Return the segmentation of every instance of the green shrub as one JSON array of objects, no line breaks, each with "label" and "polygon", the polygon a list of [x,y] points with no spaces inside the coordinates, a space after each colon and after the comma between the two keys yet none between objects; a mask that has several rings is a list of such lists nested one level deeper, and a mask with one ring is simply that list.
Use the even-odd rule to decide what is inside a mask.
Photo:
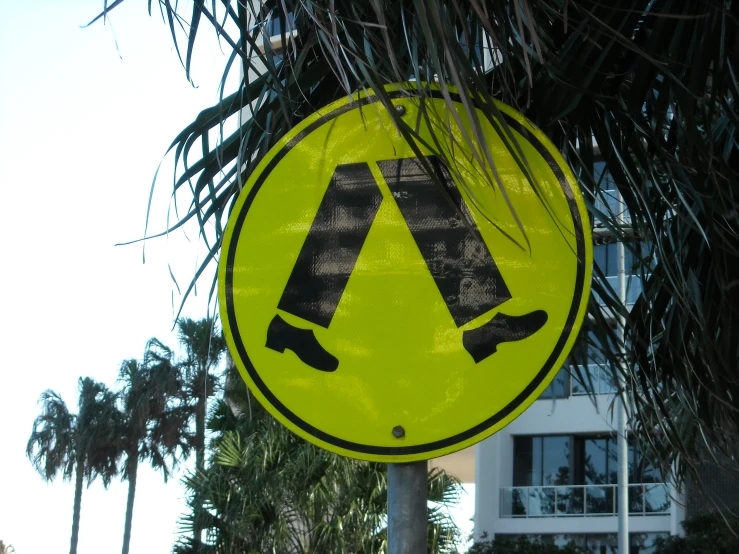
[{"label": "green shrub", "polygon": [[675,536],[657,539],[656,544],[655,554],[734,554],[739,553],[739,518],[735,517],[723,518],[719,512],[711,514],[692,518],[684,522],[685,536]]}]

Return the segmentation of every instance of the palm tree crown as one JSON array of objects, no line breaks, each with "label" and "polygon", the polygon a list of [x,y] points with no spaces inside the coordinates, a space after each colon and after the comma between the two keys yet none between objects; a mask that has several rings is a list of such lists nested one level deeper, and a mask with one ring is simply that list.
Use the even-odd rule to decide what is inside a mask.
[{"label": "palm tree crown", "polygon": [[117,406],[117,394],[90,378],[80,378],[78,383],[79,397],[77,414],[71,413],[62,399],[55,391],[47,390],[40,397],[42,412],[34,421],[26,452],[34,467],[45,480],[53,480],[60,472],[66,481],[75,476],[75,493],[70,554],[76,554],[79,531],[82,487],[85,479],[88,485],[99,476],[106,488],[118,472],[118,464],[121,454],[121,443],[122,421]]},{"label": "palm tree crown", "polygon": [[178,321],[178,331],[179,341],[185,352],[185,357],[179,361],[178,365],[182,372],[184,383],[184,387],[187,397],[194,403],[195,425],[194,447],[196,451],[196,467],[199,471],[204,467],[205,425],[207,406],[207,399],[215,393],[217,382],[216,376],[212,373],[220,361],[225,348],[225,341],[215,325],[214,319],[206,318],[199,320],[185,318]]},{"label": "palm tree crown", "polygon": [[[271,416],[252,396],[235,368],[231,366],[226,381],[224,397],[218,400],[210,422],[215,437],[208,450],[211,455],[205,470],[191,476],[186,482],[190,492],[189,510],[182,520],[182,530],[205,529],[209,540],[204,545],[184,537],[176,549],[177,553],[210,552],[228,554],[248,552],[291,552],[308,554],[333,553],[354,553],[379,554],[386,551],[387,477],[385,464],[360,461],[340,456],[315,446],[296,436]],[[429,510],[428,553],[454,552],[460,537],[447,509],[458,500],[459,486],[457,481],[439,469],[429,471],[429,499],[433,503]]]},{"label": "palm tree crown", "polygon": [[153,467],[162,471],[166,482],[172,468],[190,451],[191,434],[187,424],[191,411],[182,399],[181,389],[182,383],[179,368],[174,364],[172,351],[155,338],[148,341],[143,364],[134,359],[124,361],[120,367],[119,380],[122,384],[121,399],[124,419],[122,448],[126,455],[122,478],[130,482],[124,531],[123,554],[129,553],[133,511],[139,461],[149,460]]}]

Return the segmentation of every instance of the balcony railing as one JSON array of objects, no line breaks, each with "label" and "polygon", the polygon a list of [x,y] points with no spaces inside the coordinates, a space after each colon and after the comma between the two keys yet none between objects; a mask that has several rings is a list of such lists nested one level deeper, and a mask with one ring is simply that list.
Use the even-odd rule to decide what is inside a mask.
[{"label": "balcony railing", "polygon": [[[501,517],[508,518],[613,516],[618,514],[618,502],[617,485],[570,485],[566,486],[546,486],[510,487],[501,489]],[[633,516],[660,515],[669,514],[671,506],[668,484],[663,483],[629,484],[629,514]]]},{"label": "balcony railing", "polygon": [[[626,296],[625,303],[626,307],[631,308],[641,294],[643,289],[642,277],[639,275],[626,275]],[[614,291],[618,292],[618,276],[606,276],[606,279]],[[602,298],[595,293],[594,294],[600,306],[604,306],[605,302]]]},{"label": "balcony railing", "polygon": [[613,394],[618,391],[612,373],[606,365],[593,363],[580,367],[583,383],[577,378],[574,368],[563,367],[547,389],[542,394],[538,399],[567,398],[573,396],[586,396],[592,394]]}]

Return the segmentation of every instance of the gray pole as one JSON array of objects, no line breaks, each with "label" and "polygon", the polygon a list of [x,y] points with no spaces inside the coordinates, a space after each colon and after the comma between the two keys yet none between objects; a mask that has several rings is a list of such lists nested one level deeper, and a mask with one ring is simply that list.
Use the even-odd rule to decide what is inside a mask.
[{"label": "gray pole", "polygon": [[388,464],[388,554],[427,554],[427,461],[420,461],[408,463]]},{"label": "gray pole", "polygon": [[[625,366],[622,360],[625,353],[624,335],[625,331],[625,318],[619,315],[617,324],[620,341],[619,348],[621,355],[620,366],[617,371],[619,387],[619,394],[617,414],[618,422],[617,440],[618,464],[618,554],[629,554],[629,532],[628,473],[628,443],[627,439],[626,384],[624,376]],[[626,302],[626,288],[625,247],[623,242],[617,242],[618,293],[623,306]],[[619,216],[620,221],[623,222],[623,217]]]}]

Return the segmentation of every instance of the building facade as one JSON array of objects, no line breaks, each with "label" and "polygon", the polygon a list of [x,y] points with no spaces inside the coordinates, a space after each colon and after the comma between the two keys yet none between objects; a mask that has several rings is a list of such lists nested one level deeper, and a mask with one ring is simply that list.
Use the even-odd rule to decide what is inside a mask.
[{"label": "building facade", "polygon": [[[475,446],[475,508],[474,531],[476,541],[499,535],[536,535],[549,537],[556,542],[565,543],[571,540],[588,547],[594,553],[616,553],[618,523],[615,419],[614,394],[605,391],[610,385],[599,371],[598,385],[604,392],[597,395],[595,403],[586,393],[585,387],[563,371],[557,378],[560,398],[542,398],[506,428]],[[629,456],[629,527],[633,552],[648,553],[656,536],[680,533],[684,514],[680,496],[660,473],[631,444]]]},{"label": "building facade", "polygon": [[[503,430],[477,445],[475,457],[475,505],[474,534],[477,541],[499,535],[522,535],[537,536],[562,544],[571,540],[596,553],[616,553],[618,524],[616,387],[614,375],[599,352],[596,340],[592,336],[589,341],[580,341],[582,364],[578,372],[564,366],[550,386],[528,410]],[[631,553],[648,554],[657,536],[681,533],[685,512],[681,496],[664,476],[641,455],[635,442],[629,441],[629,526]],[[603,229],[595,228],[594,260],[613,288],[617,291],[618,273],[617,246]],[[609,183],[602,164],[596,165],[596,180],[600,180],[601,198],[595,207],[628,225],[629,218],[614,186]],[[626,291],[625,304],[632,305],[640,293],[643,275],[630,275],[632,266],[644,266],[633,258],[641,251],[642,257],[648,255],[648,248],[633,248],[625,249]]]}]

